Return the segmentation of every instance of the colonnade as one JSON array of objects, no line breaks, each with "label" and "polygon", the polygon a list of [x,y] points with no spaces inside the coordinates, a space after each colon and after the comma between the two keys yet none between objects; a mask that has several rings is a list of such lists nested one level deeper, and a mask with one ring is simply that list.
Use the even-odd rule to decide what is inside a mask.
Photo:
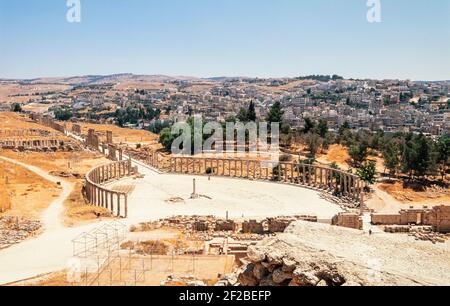
[{"label": "colonnade", "polygon": [[0,143],[0,147],[7,148],[16,148],[20,147],[29,148],[42,148],[57,147],[64,146],[64,141],[62,141],[54,139],[40,139],[36,140],[1,140]]},{"label": "colonnade", "polygon": [[321,166],[297,163],[293,162],[276,162],[256,160],[241,160],[231,159],[176,157],[170,157],[170,172],[175,173],[221,176],[254,180],[273,181],[304,186],[322,190],[347,198],[353,201],[363,203],[363,198],[365,183],[356,175],[344,171]]},{"label": "colonnade", "polygon": [[127,218],[128,213],[128,198],[127,193],[110,190],[102,185],[115,180],[116,180],[136,174],[136,169],[132,167],[131,160],[127,160],[125,161],[119,161],[97,167],[90,171],[86,176],[86,183],[85,188],[87,200],[90,204],[108,209],[114,216]]},{"label": "colonnade", "polygon": [[49,131],[36,129],[30,129],[12,130],[0,129],[0,137],[35,137],[44,136],[48,137],[51,133]]}]

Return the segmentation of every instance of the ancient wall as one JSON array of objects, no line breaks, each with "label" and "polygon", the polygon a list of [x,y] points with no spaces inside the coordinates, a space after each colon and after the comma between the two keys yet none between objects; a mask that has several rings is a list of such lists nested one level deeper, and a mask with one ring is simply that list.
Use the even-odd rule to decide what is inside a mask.
[{"label": "ancient wall", "polygon": [[109,144],[113,144],[113,135],[112,131],[107,131],[107,138],[106,143]]},{"label": "ancient wall", "polygon": [[284,232],[287,227],[293,222],[297,220],[296,218],[268,218],[268,230],[271,234],[272,233]]},{"label": "ancient wall", "polygon": [[432,226],[435,231],[443,233],[449,233],[450,231],[450,206],[437,206],[439,207],[435,207],[430,211],[425,212],[423,217],[423,221],[425,225],[427,225]]},{"label": "ancient wall", "polygon": [[116,161],[118,160],[117,153],[117,148],[116,146],[112,144],[108,144],[107,148],[108,150],[108,159]]},{"label": "ancient wall", "polygon": [[401,223],[401,221],[400,214],[372,214],[371,217],[371,223],[374,225],[400,225]]},{"label": "ancient wall", "polygon": [[86,139],[86,143],[87,147],[96,151],[98,151],[100,145],[99,136],[96,134],[94,129],[89,129],[88,134]]},{"label": "ancient wall", "polygon": [[208,223],[205,221],[195,221],[193,225],[193,229],[196,231],[208,231],[209,227]]},{"label": "ancient wall", "polygon": [[258,222],[255,220],[249,220],[251,221],[247,221],[243,222],[242,227],[242,232],[244,233],[263,234],[264,232],[263,222]]},{"label": "ancient wall", "polygon": [[218,231],[231,231],[235,232],[237,228],[237,224],[232,220],[217,220],[215,226],[215,230]]},{"label": "ancient wall", "polygon": [[31,129],[11,130],[7,129],[9,130],[0,129],[0,138],[7,138],[14,137],[12,138],[19,137],[39,137],[41,136],[48,137],[53,135],[49,131],[37,129]]},{"label": "ancient wall", "polygon": [[442,232],[450,232],[450,206],[438,206],[431,209],[425,208],[421,209],[417,209],[411,208],[407,210],[402,210],[397,214],[372,214],[372,224],[377,225],[419,225],[432,226],[435,231]]},{"label": "ancient wall", "polygon": [[332,225],[343,227],[356,229],[361,230],[363,229],[363,223],[362,218],[359,213],[340,213],[334,217],[332,221]]},{"label": "ancient wall", "polygon": [[80,125],[76,124],[73,124],[72,127],[72,133],[77,134],[75,135],[80,135],[82,134],[82,130]]},{"label": "ancient wall", "polygon": [[78,149],[78,146],[74,143],[70,141],[63,141],[63,140],[44,138],[46,139],[21,140],[0,140],[0,148],[5,149],[15,150],[22,151],[35,151],[39,152],[56,151],[73,151]]}]

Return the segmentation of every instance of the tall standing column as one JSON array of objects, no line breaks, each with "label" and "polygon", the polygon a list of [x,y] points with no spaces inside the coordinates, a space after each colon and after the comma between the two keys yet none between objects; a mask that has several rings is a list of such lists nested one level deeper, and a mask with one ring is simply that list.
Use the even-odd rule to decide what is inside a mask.
[{"label": "tall standing column", "polygon": [[117,217],[120,217],[121,211],[121,194],[119,193],[117,193]]},{"label": "tall standing column", "polygon": [[109,209],[112,215],[114,214],[114,192],[111,192],[110,195],[110,209]]},{"label": "tall standing column", "polygon": [[125,200],[124,199],[125,203],[125,208],[124,206],[125,212],[125,216],[123,217],[127,218],[128,216],[128,198],[127,194],[124,194]]},{"label": "tall standing column", "polygon": [[306,167],[304,163],[302,166],[303,171],[302,174],[302,184],[305,185],[306,185]]}]

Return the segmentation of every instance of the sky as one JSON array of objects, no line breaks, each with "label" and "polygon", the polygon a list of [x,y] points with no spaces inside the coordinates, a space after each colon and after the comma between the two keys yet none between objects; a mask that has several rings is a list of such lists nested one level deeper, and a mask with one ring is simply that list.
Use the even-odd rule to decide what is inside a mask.
[{"label": "sky", "polygon": [[338,74],[348,78],[432,80],[450,80],[450,0],[381,0],[381,23],[369,23],[367,19],[367,0],[81,0],[81,23],[67,22],[67,0],[0,0],[0,78],[27,78],[125,73],[177,75],[203,77],[232,76],[267,77],[290,77],[314,74]]}]

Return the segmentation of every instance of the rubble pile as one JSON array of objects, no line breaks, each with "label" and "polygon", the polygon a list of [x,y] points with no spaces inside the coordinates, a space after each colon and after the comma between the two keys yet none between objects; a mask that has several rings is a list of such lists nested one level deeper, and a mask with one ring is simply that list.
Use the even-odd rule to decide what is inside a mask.
[{"label": "rubble pile", "polygon": [[440,243],[444,243],[448,240],[450,236],[447,234],[437,233],[439,232],[434,232],[432,228],[430,227],[411,227],[409,233],[409,235],[413,237],[418,241],[429,241],[433,243],[433,244]]},{"label": "rubble pile", "polygon": [[42,225],[39,221],[31,220],[21,220],[16,217],[9,216],[7,217],[0,217],[0,249],[6,248],[14,244],[16,244],[34,235],[41,229]]},{"label": "rubble pile", "polygon": [[53,171],[49,173],[50,175],[63,178],[70,178],[81,179],[84,177],[81,174],[77,173],[70,173],[62,171]]},{"label": "rubble pile", "polygon": [[[389,286],[401,285],[405,286],[425,284],[439,284],[448,282],[439,269],[434,269],[433,265],[417,265],[427,255],[431,261],[442,260],[442,250],[423,249],[407,242],[395,242],[385,237],[373,237],[365,236],[351,229],[336,227],[331,229],[328,225],[298,221],[290,225],[283,234],[279,234],[274,237],[269,237],[247,249],[247,257],[240,260],[244,264],[237,269],[233,275],[225,275],[219,280],[219,285],[226,286],[376,286],[381,284]],[[381,266],[374,263],[373,258],[384,258]],[[409,253],[403,251],[406,247],[414,251]]]},{"label": "rubble pile", "polygon": [[283,216],[272,218],[268,218],[261,221],[251,220],[240,222],[233,220],[220,219],[213,216],[175,216],[153,222],[141,223],[137,226],[133,226],[129,231],[136,232],[141,232],[150,231],[163,228],[173,228],[181,231],[188,240],[201,241],[209,241],[215,238],[228,237],[238,241],[259,241],[267,237],[283,232],[292,222],[299,221],[317,222],[317,216],[305,216]]},{"label": "rubble pile", "polygon": [[391,226],[385,226],[384,230],[388,233],[406,233],[410,236],[415,238],[418,241],[428,241],[434,244],[439,243],[444,243],[448,240],[450,236],[446,234],[435,232],[431,226],[408,226],[395,225]]},{"label": "rubble pile", "polygon": [[198,279],[193,276],[179,276],[181,277],[174,276],[170,275],[172,276],[168,276],[167,280],[161,282],[161,286],[183,286],[198,287],[202,287],[207,285],[203,281]]}]

